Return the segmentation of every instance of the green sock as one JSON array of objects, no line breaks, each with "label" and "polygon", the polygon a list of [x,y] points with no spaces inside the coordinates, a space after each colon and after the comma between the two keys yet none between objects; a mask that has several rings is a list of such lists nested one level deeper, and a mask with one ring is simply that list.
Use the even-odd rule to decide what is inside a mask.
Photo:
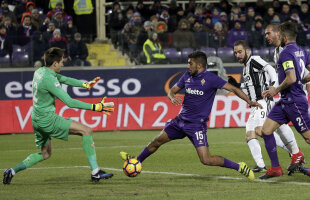
[{"label": "green sock", "polygon": [[99,167],[98,166],[97,162],[95,149],[93,139],[94,138],[90,135],[86,135],[82,137],[82,146],[85,153],[88,159],[89,163],[91,167],[91,171]]},{"label": "green sock", "polygon": [[29,155],[26,159],[14,167],[13,168],[13,169],[15,172],[16,173],[27,168],[31,167],[36,164],[44,160],[44,159],[41,153],[37,153]]}]

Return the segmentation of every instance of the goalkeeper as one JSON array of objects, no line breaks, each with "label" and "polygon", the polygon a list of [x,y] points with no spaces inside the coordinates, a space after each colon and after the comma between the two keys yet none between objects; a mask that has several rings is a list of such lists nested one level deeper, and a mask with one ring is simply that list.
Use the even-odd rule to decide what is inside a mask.
[{"label": "goalkeeper", "polygon": [[34,129],[36,146],[41,149],[41,153],[30,154],[26,159],[15,166],[4,171],[3,184],[9,184],[15,174],[36,164],[51,157],[52,147],[51,137],[68,141],[68,134],[78,135],[82,136],[82,146],[91,167],[91,180],[96,182],[102,179],[112,178],[113,174],[102,171],[99,167],[97,163],[96,155],[91,128],[69,118],[58,116],[55,111],[55,101],[57,97],[59,99],[71,108],[77,108],[96,111],[109,115],[114,111],[114,102],[104,103],[105,97],[98,104],[91,104],[82,102],[71,98],[61,87],[60,82],[68,85],[90,89],[100,80],[99,76],[92,81],[84,83],[81,81],[58,74],[63,66],[63,58],[64,52],[62,49],[54,47],[49,49],[45,53],[45,67],[40,68],[35,71],[33,79],[33,110],[31,115],[33,128]]}]

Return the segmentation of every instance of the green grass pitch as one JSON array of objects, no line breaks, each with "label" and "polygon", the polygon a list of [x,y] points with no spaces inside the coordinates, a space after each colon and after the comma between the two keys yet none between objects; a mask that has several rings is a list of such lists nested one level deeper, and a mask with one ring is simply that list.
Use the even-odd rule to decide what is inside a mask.
[{"label": "green grass pitch", "polygon": [[[90,181],[90,171],[86,157],[81,147],[81,136],[69,136],[69,142],[53,139],[53,153],[51,158],[17,174],[13,179],[11,185],[0,185],[0,200],[20,199],[31,200],[51,199],[55,200],[102,199],[139,199],[144,200],[173,199],[184,200],[195,199],[247,199],[251,200],[256,199],[310,199],[310,177],[297,172],[292,176],[287,176],[286,169],[290,161],[288,153],[278,147],[278,155],[285,174],[281,177],[262,182],[257,177],[263,173],[256,174],[255,181],[250,181],[234,170],[218,167],[205,166],[201,164],[194,148],[187,138],[170,142],[161,147],[157,152],[143,162],[143,169],[141,174],[134,178],[126,177],[122,171],[123,162],[119,155],[119,151],[126,151],[137,156],[142,150],[160,131],[129,131],[95,132],[94,137],[99,165],[106,171],[114,173],[114,177],[95,184]],[[255,164],[244,138],[245,128],[225,128],[223,129],[208,129],[208,138],[211,155],[220,155],[236,162],[244,161],[252,168]],[[33,134],[16,134],[14,135],[0,135],[0,164],[1,174],[7,167],[12,167],[26,158],[29,154],[37,151],[35,147]],[[310,148],[299,134],[295,132],[298,143],[305,155],[306,161],[310,160]],[[271,165],[262,139],[260,139],[263,154],[267,167]]]}]

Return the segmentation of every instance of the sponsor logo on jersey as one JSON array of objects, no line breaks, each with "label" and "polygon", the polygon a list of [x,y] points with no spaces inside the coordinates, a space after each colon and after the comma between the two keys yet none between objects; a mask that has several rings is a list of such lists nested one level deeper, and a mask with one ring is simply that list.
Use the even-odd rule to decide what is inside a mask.
[{"label": "sponsor logo on jersey", "polygon": [[205,84],[205,80],[203,78],[201,81],[201,85],[203,86]]},{"label": "sponsor logo on jersey", "polygon": [[190,94],[199,95],[204,95],[204,92],[199,90],[188,88],[186,89],[186,93]]}]

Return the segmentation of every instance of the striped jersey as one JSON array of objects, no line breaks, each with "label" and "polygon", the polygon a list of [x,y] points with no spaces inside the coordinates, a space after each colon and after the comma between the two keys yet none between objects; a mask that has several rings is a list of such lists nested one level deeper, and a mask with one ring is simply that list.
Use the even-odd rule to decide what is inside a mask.
[{"label": "striped jersey", "polygon": [[257,101],[263,99],[262,94],[263,91],[268,89],[267,86],[273,85],[277,85],[278,83],[277,75],[275,69],[268,63],[259,56],[251,56],[248,60],[243,69],[243,77],[244,83],[243,81],[242,88],[243,90],[248,96],[251,101]]}]

